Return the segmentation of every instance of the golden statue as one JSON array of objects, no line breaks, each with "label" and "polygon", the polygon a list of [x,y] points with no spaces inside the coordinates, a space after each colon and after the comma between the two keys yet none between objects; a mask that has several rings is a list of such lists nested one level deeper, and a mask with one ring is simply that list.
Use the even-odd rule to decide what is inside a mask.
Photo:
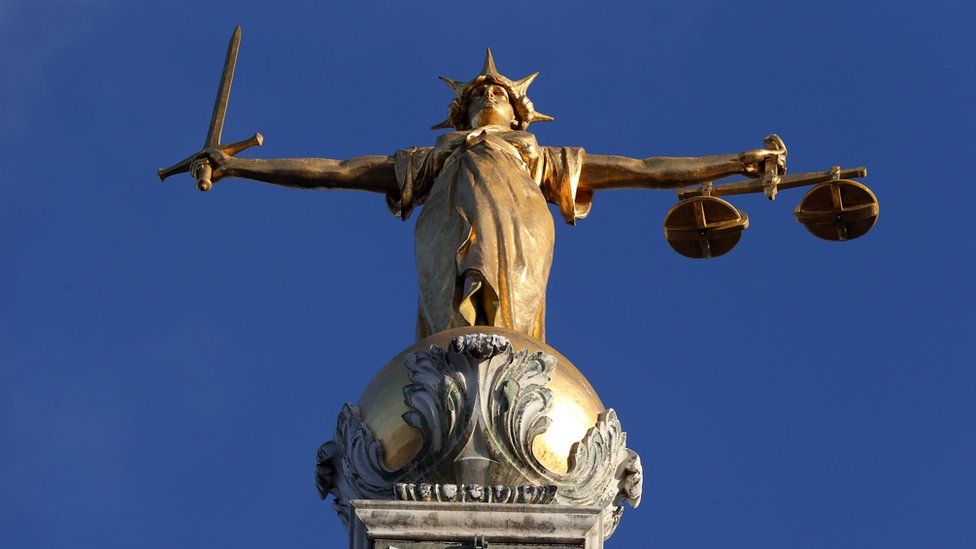
[{"label": "golden statue", "polygon": [[595,191],[623,188],[671,189],[709,182],[738,173],[756,177],[772,170],[778,173],[785,169],[786,149],[778,139],[767,141],[767,147],[736,154],[684,158],[662,157],[641,159],[585,153],[582,148],[539,146],[534,135],[527,131],[530,124],[554,119],[535,110],[526,92],[538,72],[514,81],[500,74],[488,49],[481,73],[468,83],[442,78],[455,93],[446,120],[433,128],[454,128],[429,147],[403,149],[390,156],[362,156],[340,161],[320,158],[246,159],[232,156],[241,150],[261,143],[261,137],[225,146],[218,145],[238,45],[232,40],[205,150],[160,173],[161,177],[188,170],[199,179],[201,191],[222,178],[235,177],[306,189],[346,189],[383,193],[393,214],[405,220],[421,205],[415,236],[419,291],[417,339],[451,328],[476,325],[507,328],[544,341],[546,288],[553,256],[554,224],[546,203],[555,203],[567,223],[574,224],[589,213]]},{"label": "golden statue", "polygon": [[[402,149],[389,156],[365,156],[348,159],[241,159],[234,155],[263,141],[259,133],[241,142],[221,145],[220,140],[240,39],[239,27],[232,36],[204,149],[159,173],[161,179],[180,172],[191,172],[202,192],[224,177],[238,177],[297,188],[362,190],[383,194],[392,213],[405,220],[420,206],[414,238],[419,287],[417,343],[400,353],[375,375],[356,405],[343,406],[333,439],[319,447],[316,480],[322,498],[332,495],[335,508],[351,532],[351,547],[373,546],[362,521],[401,516],[391,530],[408,538],[402,517],[419,511],[411,502],[422,501],[424,518],[463,511],[465,521],[502,512],[453,508],[455,502],[549,503],[561,510],[587,508],[596,530],[583,532],[578,546],[599,547],[617,526],[626,500],[635,508],[641,500],[643,472],[637,454],[626,447],[626,436],[613,409],[605,409],[593,388],[571,362],[544,343],[546,288],[553,256],[554,224],[547,203],[555,204],[569,225],[588,215],[595,191],[624,188],[677,189],[680,201],[665,217],[664,233],[673,250],[692,258],[716,257],[731,250],[748,224],[748,216],[717,196],[762,192],[772,201],[779,190],[816,184],[793,213],[814,235],[829,240],[850,240],[872,229],[878,214],[877,200],[867,187],[845,178],[866,176],[863,168],[784,176],[787,148],[776,135],[767,136],[764,148],[733,154],[684,158],[663,157],[640,159],[586,153],[582,148],[539,146],[528,126],[553,118],[536,111],[526,92],[538,73],[513,81],[498,72],[489,49],[480,74],[466,83],[443,78],[455,94],[446,120],[433,128],[451,128],[430,147]],[[526,505],[517,510],[528,526],[541,506]],[[751,178],[713,186],[712,181],[740,173]],[[415,540],[434,535],[426,522],[412,535]],[[369,514],[369,505],[397,511]],[[551,514],[534,524],[551,524]]]}]

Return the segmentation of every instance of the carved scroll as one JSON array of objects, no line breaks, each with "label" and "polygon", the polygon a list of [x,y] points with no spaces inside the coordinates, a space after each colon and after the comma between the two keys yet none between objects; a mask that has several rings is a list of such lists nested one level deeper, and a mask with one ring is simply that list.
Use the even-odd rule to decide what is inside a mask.
[{"label": "carved scroll", "polygon": [[[626,448],[626,437],[614,411],[609,408],[570,452],[569,470],[564,474],[552,472],[540,463],[532,451],[532,442],[549,427],[552,392],[548,387],[557,359],[542,352],[514,351],[509,339],[495,334],[472,334],[455,337],[446,350],[435,346],[406,356],[402,362],[412,383],[403,388],[404,401],[410,410],[402,415],[405,422],[422,433],[422,446],[416,457],[396,471],[386,468],[382,447],[362,420],[357,406],[344,405],[335,431],[335,441],[324,444],[318,452],[316,482],[323,499],[333,493],[337,512],[346,522],[350,499],[399,499],[409,501],[472,501],[510,503],[557,504],[605,507],[609,535],[619,521],[625,500],[636,508],[641,498],[642,474],[638,455]],[[451,466],[463,447],[471,445],[472,437],[479,437],[488,455],[479,456],[503,478],[517,478],[517,484],[506,482],[491,486],[456,482]]]}]

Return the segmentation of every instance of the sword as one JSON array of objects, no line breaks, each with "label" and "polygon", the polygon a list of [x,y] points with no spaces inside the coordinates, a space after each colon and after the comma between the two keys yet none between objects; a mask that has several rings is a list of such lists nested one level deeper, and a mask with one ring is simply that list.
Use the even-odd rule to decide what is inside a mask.
[{"label": "sword", "polygon": [[[263,135],[256,133],[248,139],[225,145],[220,144],[225,117],[241,39],[241,28],[238,24],[230,40],[215,101],[207,136],[204,143],[203,151],[215,149],[232,156],[250,147],[259,146],[263,143]],[[212,168],[201,152],[188,157],[168,168],[157,170],[160,181],[178,173],[189,172],[196,180],[196,186],[202,193],[212,189]]]}]

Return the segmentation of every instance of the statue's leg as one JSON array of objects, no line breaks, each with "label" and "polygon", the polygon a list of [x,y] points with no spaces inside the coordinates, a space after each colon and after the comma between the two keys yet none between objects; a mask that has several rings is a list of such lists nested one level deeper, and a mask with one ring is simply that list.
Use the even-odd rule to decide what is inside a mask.
[{"label": "statue's leg", "polygon": [[486,283],[482,274],[478,270],[469,269],[464,272],[461,288],[461,297],[457,307],[458,312],[468,325],[475,326],[493,326],[497,308],[497,299],[492,288]]},{"label": "statue's leg", "polygon": [[462,281],[462,287],[461,298],[458,304],[458,311],[467,324],[472,326],[477,325],[478,309],[478,304],[480,300],[476,298],[478,292],[484,283],[474,270],[469,270],[464,273]]}]

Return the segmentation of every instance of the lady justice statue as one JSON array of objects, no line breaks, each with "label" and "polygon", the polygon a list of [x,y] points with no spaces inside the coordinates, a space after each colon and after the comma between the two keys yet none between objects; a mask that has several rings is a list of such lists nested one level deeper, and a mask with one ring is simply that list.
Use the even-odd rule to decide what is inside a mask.
[{"label": "lady justice statue", "polygon": [[361,156],[342,161],[316,158],[248,159],[234,157],[215,147],[203,151],[196,162],[209,164],[212,182],[232,176],[303,189],[346,189],[383,193],[393,214],[405,220],[422,205],[415,232],[416,260],[420,288],[417,339],[451,328],[476,325],[507,328],[544,341],[546,288],[553,256],[554,226],[546,202],[557,205],[565,222],[572,224],[588,215],[595,191],[619,188],[673,189],[737,174],[760,175],[770,159],[784,169],[786,148],[750,150],[742,153],[690,158],[633,158],[585,153],[582,148],[540,146],[528,128],[532,122],[553,121],[552,117],[536,111],[526,92],[538,73],[514,81],[499,73],[488,49],[481,73],[467,83],[443,78],[455,94],[446,120],[433,127],[454,130],[440,136],[432,147],[403,149],[390,156]]},{"label": "lady justice statue", "polygon": [[[624,188],[671,189],[701,184],[701,190],[685,190],[665,221],[665,231],[674,250],[692,257],[711,257],[711,235],[728,250],[749,218],[712,194],[763,192],[772,200],[778,189],[819,183],[794,213],[815,235],[834,241],[855,238],[872,228],[878,204],[868,188],[840,177],[864,177],[865,168],[781,177],[787,152],[777,136],[766,137],[766,148],[731,154],[686,158],[660,157],[641,159],[587,153],[580,147],[540,146],[528,126],[553,118],[536,111],[526,92],[538,73],[513,81],[498,72],[489,49],[481,73],[466,83],[443,78],[455,94],[446,120],[433,128],[451,128],[430,147],[402,149],[389,156],[364,156],[341,160],[315,158],[245,159],[234,155],[261,142],[261,136],[222,146],[220,139],[240,38],[239,27],[231,40],[204,150],[159,173],[160,178],[189,171],[204,192],[221,179],[235,177],[306,189],[350,189],[383,194],[392,213],[405,220],[420,206],[415,235],[419,291],[417,341],[381,368],[356,403],[343,406],[332,439],[319,447],[315,481],[322,497],[333,496],[333,505],[350,533],[350,547],[451,547],[476,535],[475,547],[485,547],[486,540],[542,546],[600,549],[619,523],[625,501],[636,507],[642,496],[642,470],[613,409],[606,408],[579,369],[544,342],[546,288],[553,256],[554,225],[547,203],[555,204],[568,224],[588,216],[595,191]],[[710,182],[736,173],[754,178],[713,188]]]}]

